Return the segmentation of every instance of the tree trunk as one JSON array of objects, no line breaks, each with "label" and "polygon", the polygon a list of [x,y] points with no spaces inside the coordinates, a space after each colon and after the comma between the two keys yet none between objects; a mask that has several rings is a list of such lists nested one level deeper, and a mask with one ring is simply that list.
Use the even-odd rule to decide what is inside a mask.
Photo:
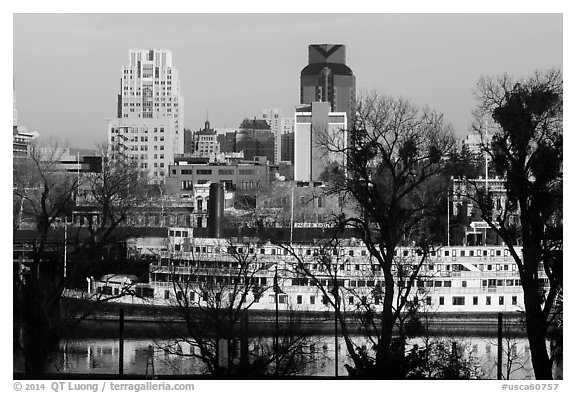
[{"label": "tree trunk", "polygon": [[538,296],[538,279],[531,277],[523,277],[524,298],[526,313],[526,325],[534,374],[536,379],[541,380],[552,380],[552,366],[546,343],[547,334],[546,323],[546,317],[542,312],[540,301],[540,296]]}]

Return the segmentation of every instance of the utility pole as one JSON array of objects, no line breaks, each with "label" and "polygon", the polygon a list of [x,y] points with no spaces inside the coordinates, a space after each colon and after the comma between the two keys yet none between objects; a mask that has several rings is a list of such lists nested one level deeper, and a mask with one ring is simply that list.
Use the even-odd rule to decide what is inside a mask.
[{"label": "utility pole", "polygon": [[278,296],[279,289],[278,282],[277,265],[275,271],[274,281],[275,303],[275,353],[276,363],[275,372],[275,376],[278,377],[279,367],[279,319]]},{"label": "utility pole", "polygon": [[501,380],[502,378],[502,366],[503,344],[503,315],[500,311],[500,313],[498,313],[498,339],[497,362],[497,380]]},{"label": "utility pole", "polygon": [[120,317],[119,338],[119,377],[121,378],[123,377],[123,373],[124,351],[124,310],[122,307],[120,310]]},{"label": "utility pole", "polygon": [[338,363],[339,365],[338,358],[338,321],[339,299],[339,291],[337,278],[338,264],[338,259],[337,261],[334,276],[334,285],[335,307],[334,327],[335,343],[335,378],[338,378]]}]

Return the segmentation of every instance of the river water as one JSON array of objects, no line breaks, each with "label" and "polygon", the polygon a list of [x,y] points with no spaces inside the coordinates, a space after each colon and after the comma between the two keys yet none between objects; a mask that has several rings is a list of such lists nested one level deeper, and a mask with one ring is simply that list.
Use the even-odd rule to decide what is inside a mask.
[{"label": "river water", "polygon": [[[197,375],[203,373],[204,368],[200,360],[187,356],[195,349],[183,342],[176,352],[163,350],[164,346],[175,342],[168,339],[126,338],[124,342],[124,373],[144,375]],[[119,339],[93,338],[87,339],[77,338],[61,339],[58,351],[51,357],[48,371],[54,373],[108,374],[112,377],[118,375],[119,363]],[[469,354],[470,359],[475,368],[476,375],[483,379],[495,379],[497,367],[497,338],[480,336],[472,337],[449,337],[445,336],[432,339],[453,339],[466,346],[465,353]],[[533,379],[528,342],[526,338],[511,338],[503,340],[504,355],[503,353],[504,375],[506,379]],[[309,342],[314,345],[306,350],[316,353],[315,361],[298,374],[305,376],[335,376],[335,350],[334,337],[329,335],[319,335],[310,338]],[[347,353],[344,341],[340,336],[338,348],[338,372],[340,376],[348,375],[344,364],[353,364]],[[15,354],[14,361],[14,372],[22,371],[23,367],[22,361]],[[360,345],[364,344],[361,337],[354,337],[354,342]],[[410,344],[422,344],[422,339],[415,339]]]}]

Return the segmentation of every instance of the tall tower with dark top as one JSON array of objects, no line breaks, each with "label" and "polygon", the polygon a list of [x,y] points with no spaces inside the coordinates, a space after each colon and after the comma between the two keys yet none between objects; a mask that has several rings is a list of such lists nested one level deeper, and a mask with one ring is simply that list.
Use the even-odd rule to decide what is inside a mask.
[{"label": "tall tower with dark top", "polygon": [[356,81],[352,71],[346,64],[346,49],[344,45],[338,44],[316,44],[308,46],[309,54],[309,64],[301,70],[301,75],[300,104],[310,104],[313,102],[329,102],[331,112],[346,112],[348,121],[352,119],[353,112],[355,107],[355,95]]}]

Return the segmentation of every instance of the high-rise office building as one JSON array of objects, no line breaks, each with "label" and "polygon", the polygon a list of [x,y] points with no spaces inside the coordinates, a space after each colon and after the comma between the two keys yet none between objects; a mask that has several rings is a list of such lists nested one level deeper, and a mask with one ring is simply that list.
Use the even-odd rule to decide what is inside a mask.
[{"label": "high-rise office building", "polygon": [[129,63],[122,70],[117,106],[117,118],[108,120],[109,142],[119,145],[133,158],[139,160],[141,168],[148,169],[150,176],[158,180],[165,175],[169,164],[173,162],[174,155],[184,153],[183,103],[177,69],[172,65],[172,52],[165,49],[130,49],[129,54]]},{"label": "high-rise office building", "polygon": [[320,180],[321,175],[330,164],[336,162],[342,165],[345,159],[343,154],[336,152],[347,143],[347,134],[346,127],[348,115],[344,112],[331,112],[329,102],[314,102],[310,105],[303,105],[296,108],[294,134],[294,177],[295,181],[311,182]]},{"label": "high-rise office building", "polygon": [[309,57],[307,66],[302,69],[300,81],[301,82],[300,99],[300,104],[310,104],[314,102],[329,102],[331,112],[345,112],[347,116],[348,121],[351,121],[355,106],[355,95],[356,81],[352,71],[346,64],[346,49],[344,45],[338,44],[316,44],[308,46]]},{"label": "high-rise office building", "polygon": [[282,130],[281,128],[282,110],[277,108],[272,109],[263,109],[262,114],[263,119],[265,120],[270,127],[270,130],[274,136],[274,155],[273,162],[277,163],[281,161],[281,135]]}]

